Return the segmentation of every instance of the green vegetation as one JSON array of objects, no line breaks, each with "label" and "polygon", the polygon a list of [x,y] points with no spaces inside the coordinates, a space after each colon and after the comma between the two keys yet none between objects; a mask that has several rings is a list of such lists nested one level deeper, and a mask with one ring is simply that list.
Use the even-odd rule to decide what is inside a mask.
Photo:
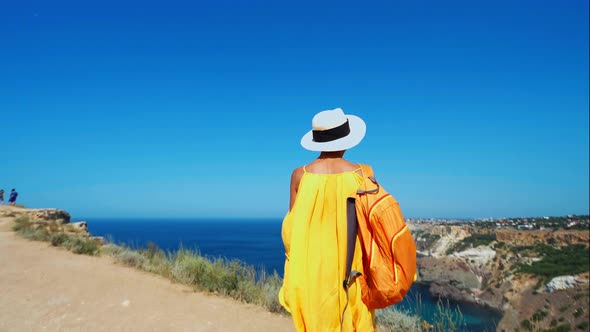
[{"label": "green vegetation", "polygon": [[58,233],[54,234],[51,234],[49,238],[49,242],[50,241],[52,246],[56,246],[57,247],[62,246],[69,240],[69,236],[64,233]]},{"label": "green vegetation", "polygon": [[426,250],[432,247],[435,242],[439,240],[442,237],[439,235],[432,234],[428,232],[424,232],[423,230],[419,230],[412,234],[416,240],[416,244],[419,250]]},{"label": "green vegetation", "polygon": [[458,307],[455,309],[451,308],[448,299],[445,304],[439,297],[437,304],[437,311],[434,316],[434,325],[435,331],[454,331],[458,328],[464,324],[463,314]]},{"label": "green vegetation", "polygon": [[100,248],[98,244],[95,240],[84,238],[76,237],[72,237],[62,245],[71,251],[76,254],[95,255],[99,254]]},{"label": "green vegetation", "polygon": [[589,325],[590,325],[588,321],[583,321],[585,322],[582,322],[576,326],[577,328],[578,329],[584,331],[588,331]]},{"label": "green vegetation", "polygon": [[424,241],[429,243],[433,243],[441,238],[441,236],[436,234],[424,233],[421,237]]},{"label": "green vegetation", "polygon": [[520,326],[524,329],[528,331],[533,331],[534,326],[528,319],[524,319],[526,320],[521,321]]},{"label": "green vegetation", "polygon": [[536,322],[541,321],[549,314],[547,312],[542,310],[539,310],[535,312],[532,317],[532,320]]},{"label": "green vegetation", "polygon": [[27,230],[25,229],[31,228],[32,224],[30,221],[28,216],[24,215],[23,215],[16,218],[14,226],[12,227],[13,231],[17,232],[21,232]]},{"label": "green vegetation", "polygon": [[496,240],[496,235],[492,233],[493,234],[474,234],[465,238],[461,241],[460,241],[449,247],[446,253],[447,255],[451,254],[455,252],[459,252],[472,247],[476,247],[482,245],[488,245],[492,242]]},{"label": "green vegetation", "polygon": [[571,326],[569,323],[565,323],[550,329],[544,330],[544,332],[567,332],[571,331]]},{"label": "green vegetation", "polygon": [[[71,235],[62,232],[52,233],[42,228],[37,228],[32,224],[27,216],[21,216],[16,218],[13,230],[18,234],[30,240],[50,242],[54,246],[63,247],[77,254],[94,255],[99,254],[100,248],[98,243],[93,239]],[[50,230],[55,228],[54,224],[48,222],[48,227]]]},{"label": "green vegetation", "polygon": [[506,247],[506,243],[501,241],[499,242],[498,242],[494,245],[494,249],[501,249],[505,247]]},{"label": "green vegetation", "polygon": [[417,332],[421,331],[420,324],[420,320],[418,316],[413,316],[408,313],[395,308],[393,305],[384,309],[377,311],[376,316],[376,322],[379,327],[380,331],[388,332],[403,331],[413,332]]},{"label": "green vegetation", "polygon": [[590,269],[590,263],[588,260],[590,253],[589,248],[583,245],[576,245],[563,247],[559,249],[544,245],[539,245],[534,248],[542,258],[540,261],[534,262],[530,265],[520,265],[519,272],[527,273],[539,276],[545,280],[549,280],[557,276],[566,275],[573,275],[589,271]]}]

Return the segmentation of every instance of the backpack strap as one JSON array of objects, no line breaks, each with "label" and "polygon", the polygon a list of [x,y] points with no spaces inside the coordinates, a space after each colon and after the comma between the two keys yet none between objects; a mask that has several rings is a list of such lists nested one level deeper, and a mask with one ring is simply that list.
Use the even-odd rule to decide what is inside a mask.
[{"label": "backpack strap", "polygon": [[[347,200],[347,251],[346,272],[343,284],[344,289],[347,290],[354,282],[356,278],[362,275],[359,271],[352,271],[352,262],[354,255],[355,248],[358,231],[358,218],[357,220],[355,201],[356,203],[356,197],[349,197]],[[379,187],[376,180],[375,180],[372,168],[369,165],[359,164],[359,167],[365,180],[364,189],[358,189],[357,195],[372,193],[376,193],[379,191]],[[377,184],[376,190],[373,185],[373,189],[367,189],[367,178],[374,184]]]},{"label": "backpack strap", "polygon": [[375,194],[379,192],[380,187],[374,175],[372,168],[368,165],[360,164],[360,167],[363,174],[363,178],[365,179],[364,184],[364,188],[358,189],[357,193],[358,195],[369,194]]},{"label": "backpack strap", "polygon": [[[362,276],[360,272],[352,270],[352,264],[358,232],[358,219],[356,213],[356,197],[349,197],[347,200],[347,251],[346,272],[343,284],[344,289],[348,292],[348,289],[354,282],[357,277]],[[374,176],[373,170],[369,165],[359,164],[364,181],[363,188],[357,189],[357,196],[367,194],[375,194],[379,192],[380,187]]]},{"label": "backpack strap", "polygon": [[[352,271],[352,262],[354,255],[355,248],[358,231],[358,221],[356,213],[356,197],[349,197],[347,200],[347,251],[346,272],[343,284],[344,289],[347,290],[354,282],[356,278],[362,275],[359,271]],[[378,193],[379,189],[379,186],[374,176],[373,170],[369,165],[359,164],[360,169],[364,180],[363,188],[357,189],[357,195]],[[367,181],[372,184],[371,189],[368,188]],[[378,187],[374,188],[375,184]]]},{"label": "backpack strap", "polygon": [[349,299],[348,291],[358,277],[362,276],[362,274],[356,270],[352,270],[352,263],[354,255],[358,230],[358,223],[355,204],[355,197],[348,197],[346,205],[347,207],[347,249],[346,272],[343,284],[346,296],[346,304],[342,312],[340,323],[340,331],[342,331],[344,315],[348,305]]},{"label": "backpack strap", "polygon": [[354,255],[357,236],[358,230],[358,224],[356,212],[355,201],[355,197],[348,197],[347,200],[347,249],[346,271],[345,278],[343,284],[344,289],[346,290],[353,284],[355,279],[362,274],[357,271],[352,271],[352,263]]}]

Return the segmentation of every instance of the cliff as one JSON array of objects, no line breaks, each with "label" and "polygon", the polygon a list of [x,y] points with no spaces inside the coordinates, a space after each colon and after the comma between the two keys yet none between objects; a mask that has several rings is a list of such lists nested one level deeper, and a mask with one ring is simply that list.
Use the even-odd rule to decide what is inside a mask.
[{"label": "cliff", "polygon": [[70,235],[74,235],[85,238],[92,238],[97,242],[102,244],[105,240],[101,237],[92,237],[88,230],[86,221],[82,221],[72,222],[70,214],[63,210],[53,208],[37,209],[28,209],[8,206],[0,207],[0,217],[14,217],[18,216],[18,220],[25,223],[35,229],[44,229],[48,234],[63,233]]},{"label": "cliff", "polygon": [[[76,255],[45,242],[29,241],[12,231],[16,219],[26,212],[22,209],[0,206],[0,331],[293,331],[293,325],[288,317],[272,314],[263,308],[231,299],[195,291],[195,287],[171,281],[160,276],[130,268],[122,264],[114,264],[111,256],[105,255],[94,256]],[[45,209],[28,212],[26,217],[37,222],[41,226],[62,219],[61,225],[71,224],[61,210]]]},{"label": "cliff", "polygon": [[[554,318],[572,326],[583,323],[584,317],[588,318],[588,273],[568,275],[556,275],[561,268],[557,265],[544,265],[543,270],[535,273],[551,273],[555,278],[545,278],[538,274],[522,272],[529,266],[549,255],[563,255],[561,250],[579,255],[580,251],[574,251],[575,246],[588,247],[590,232],[581,230],[565,230],[553,231],[502,229],[487,229],[465,226],[434,226],[418,228],[414,233],[417,243],[423,256],[417,259],[419,277],[418,282],[428,283],[431,295],[449,298],[462,302],[471,302],[504,311],[504,316],[497,329],[513,330],[520,327],[521,321],[537,319],[532,324],[537,328],[549,328]],[[575,258],[582,264],[590,257]]]},{"label": "cliff", "polygon": [[498,242],[503,242],[523,246],[532,246],[538,243],[544,243],[561,247],[570,245],[581,244],[588,245],[590,241],[590,232],[581,230],[559,230],[555,231],[547,230],[529,230],[525,231],[509,229],[502,229],[494,231]]}]

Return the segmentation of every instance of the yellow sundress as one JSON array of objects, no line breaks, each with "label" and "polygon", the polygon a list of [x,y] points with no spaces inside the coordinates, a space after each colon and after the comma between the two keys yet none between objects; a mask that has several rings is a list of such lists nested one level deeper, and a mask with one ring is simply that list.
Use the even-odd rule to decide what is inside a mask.
[{"label": "yellow sundress", "polygon": [[[357,190],[363,182],[363,178],[354,171],[335,174],[322,174],[310,173],[304,170],[293,207],[283,220],[282,237],[286,253],[286,257],[283,284],[279,294],[280,303],[291,314],[296,330],[309,332],[340,331],[342,318],[342,331],[374,331],[374,311],[367,309],[361,299],[361,290],[356,281],[350,288],[348,294],[348,306],[346,293],[342,287],[346,271],[347,239],[346,198],[355,196]],[[357,239],[352,269],[362,272],[361,248]]]}]

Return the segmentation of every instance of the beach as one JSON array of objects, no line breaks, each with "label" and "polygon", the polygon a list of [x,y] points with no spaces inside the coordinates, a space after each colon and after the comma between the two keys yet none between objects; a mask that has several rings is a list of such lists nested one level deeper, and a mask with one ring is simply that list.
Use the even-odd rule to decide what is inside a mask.
[{"label": "beach", "polygon": [[191,287],[175,284],[165,278],[116,264],[108,257],[77,255],[44,242],[34,242],[19,237],[10,229],[14,218],[0,218],[0,321],[0,331],[202,331],[294,331],[290,318],[268,312],[262,308],[219,296],[194,291]]}]

